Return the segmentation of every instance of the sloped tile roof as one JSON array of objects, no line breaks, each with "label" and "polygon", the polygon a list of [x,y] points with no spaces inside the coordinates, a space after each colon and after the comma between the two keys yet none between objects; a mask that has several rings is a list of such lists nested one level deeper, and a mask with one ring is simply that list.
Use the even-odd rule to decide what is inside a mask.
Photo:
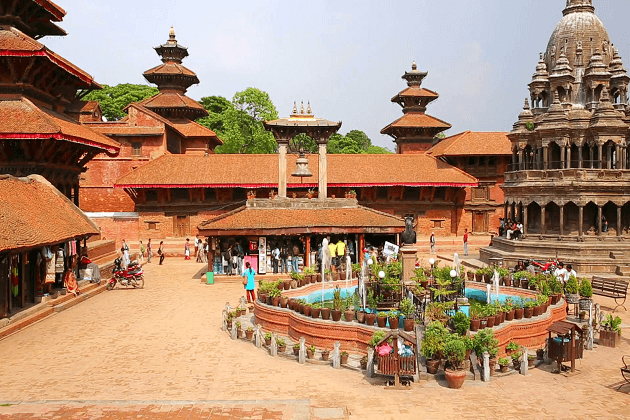
[{"label": "sloped tile roof", "polygon": [[201,234],[205,234],[209,231],[223,231],[246,230],[258,231],[284,229],[301,229],[305,232],[317,232],[327,228],[334,228],[336,233],[342,233],[346,230],[359,231],[368,231],[375,233],[387,230],[401,232],[405,229],[404,219],[361,206],[352,206],[336,208],[301,209],[295,208],[260,208],[244,206],[238,209],[215,218],[201,223],[199,227]]},{"label": "sloped tile roof", "polygon": [[184,95],[173,92],[162,92],[139,103],[148,108],[190,108],[209,115],[203,106],[196,101]]},{"label": "sloped tile roof", "polygon": [[101,149],[111,155],[117,155],[121,146],[116,142],[63,115],[44,108],[39,108],[27,98],[8,99],[0,101],[0,139],[36,139],[51,138],[83,144]]},{"label": "sloped tile roof", "polygon": [[7,175],[0,175],[0,252],[11,250],[25,249],[51,245],[86,236],[90,236],[99,233],[98,227],[78,208],[40,175],[34,175],[24,178],[17,178]]},{"label": "sloped tile roof", "polygon": [[[232,187],[253,188],[276,188],[278,184],[278,155],[273,154],[267,155],[214,154],[207,156],[174,155],[168,154],[146,164],[117,180],[116,186],[122,188],[149,188],[170,187],[193,188],[203,187],[212,188],[228,188]],[[397,186],[475,186],[479,183],[476,178],[432,156],[423,154],[405,155],[367,155],[328,155],[328,186],[336,187]],[[309,165],[313,177],[300,179],[289,176],[288,181],[289,187],[296,188],[318,186],[318,155],[308,155]],[[290,175],[295,167],[296,155],[289,155],[287,168]]]},{"label": "sloped tile roof", "polygon": [[35,4],[36,3],[53,15],[55,21],[61,21],[66,14],[65,10],[53,2],[49,0],[34,0]]},{"label": "sloped tile roof", "polygon": [[399,97],[421,97],[438,98],[439,94],[433,91],[423,88],[419,88],[409,87],[402,91],[391,99],[395,102]]},{"label": "sloped tile roof", "polygon": [[444,139],[430,149],[427,153],[437,157],[448,156],[475,156],[494,155],[492,156],[504,155],[508,156],[512,154],[510,141],[507,136],[509,134],[505,132],[475,132],[467,131]]},{"label": "sloped tile roof", "polygon": [[195,73],[182,65],[178,63],[168,62],[155,67],[146,71],[143,75],[162,74],[184,75],[187,76],[196,77]]},{"label": "sloped tile roof", "polygon": [[405,114],[400,118],[392,123],[381,131],[382,134],[386,134],[385,132],[392,128],[439,128],[446,129],[451,128],[450,124],[427,114],[421,113],[410,113]]}]

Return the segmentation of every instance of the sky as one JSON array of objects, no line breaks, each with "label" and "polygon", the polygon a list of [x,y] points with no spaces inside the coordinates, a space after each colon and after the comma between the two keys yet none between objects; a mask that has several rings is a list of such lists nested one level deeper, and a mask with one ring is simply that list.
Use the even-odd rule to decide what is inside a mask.
[{"label": "sky", "polygon": [[[381,0],[308,1],[254,0],[219,1],[211,0],[55,0],[68,13],[61,25],[69,34],[65,37],[46,37],[41,42],[92,75],[101,84],[115,85],[121,83],[148,84],[141,73],[161,63],[153,48],[167,41],[170,27],[174,26],[178,42],[188,48],[190,55],[182,64],[197,73],[201,83],[190,88],[187,95],[197,100],[205,96],[219,95],[231,99],[236,92],[252,87],[268,92],[281,117],[290,115],[294,101],[310,101],[316,117],[343,122],[341,134],[356,129],[364,131],[374,144],[394,150],[392,139],[379,133],[381,129],[402,116],[401,108],[390,99],[407,86],[401,78],[415,60],[420,70],[429,72],[422,86],[440,93],[440,98],[428,106],[427,113],[453,125],[446,135],[467,131],[510,131],[528,95],[527,85],[556,25],[561,19],[566,0]],[[630,33],[626,28],[630,2],[626,0],[593,0],[597,15],[604,23],[613,42],[630,68]]]}]

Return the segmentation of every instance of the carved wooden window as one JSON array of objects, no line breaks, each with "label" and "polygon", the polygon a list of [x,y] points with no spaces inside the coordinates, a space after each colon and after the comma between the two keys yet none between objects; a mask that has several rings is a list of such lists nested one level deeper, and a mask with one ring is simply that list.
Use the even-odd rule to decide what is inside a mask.
[{"label": "carved wooden window", "polygon": [[148,225],[148,230],[157,230],[157,223],[155,222],[149,222]]},{"label": "carved wooden window", "polygon": [[131,155],[134,157],[138,157],[142,156],[142,143],[140,142],[132,142],[131,145],[132,146]]},{"label": "carved wooden window", "polygon": [[443,224],[444,220],[432,220],[433,224],[433,228],[436,229],[441,229],[443,228]]},{"label": "carved wooden window", "polygon": [[486,185],[481,187],[473,188],[472,193],[472,200],[475,201],[483,201],[488,199],[489,195],[489,189]]}]

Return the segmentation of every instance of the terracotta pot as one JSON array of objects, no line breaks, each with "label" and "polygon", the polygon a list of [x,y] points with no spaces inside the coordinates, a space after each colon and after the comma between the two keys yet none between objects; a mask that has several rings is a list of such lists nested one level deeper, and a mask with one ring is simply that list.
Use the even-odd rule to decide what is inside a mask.
[{"label": "terracotta pot", "polygon": [[299,348],[295,349],[297,348],[293,348],[293,353],[295,356],[299,356]]},{"label": "terracotta pot", "polygon": [[332,281],[339,281],[339,273],[336,272],[332,274]]},{"label": "terracotta pot", "polygon": [[292,310],[294,309],[295,302],[295,298],[289,298],[288,303],[288,308]]},{"label": "terracotta pot", "polygon": [[513,360],[513,366],[515,371],[520,372],[521,368],[521,363],[522,362]]},{"label": "terracotta pot", "polygon": [[273,299],[271,296],[267,296],[266,300],[266,304],[268,305],[272,305]]},{"label": "terracotta pot", "polygon": [[388,318],[390,329],[397,330],[399,327],[399,317],[395,316],[397,317],[390,317]]},{"label": "terracotta pot", "polygon": [[480,324],[479,329],[485,329],[487,326],[487,318],[483,318],[481,319],[480,320]]},{"label": "terracotta pot", "polygon": [[367,360],[361,359],[360,361],[360,365],[362,370],[366,370],[367,368]]},{"label": "terracotta pot", "polygon": [[512,281],[512,287],[518,287],[520,286],[520,282],[519,279],[513,278]]},{"label": "terracotta pot", "polygon": [[375,313],[366,313],[365,316],[365,324],[369,326],[373,326],[376,320],[377,316]]},{"label": "terracotta pot", "polygon": [[319,308],[311,308],[311,314],[312,318],[317,319],[320,317],[321,309]]},{"label": "terracotta pot", "polygon": [[365,322],[366,312],[364,311],[357,311],[356,315],[357,319],[358,322],[362,324]]},{"label": "terracotta pot", "polygon": [[541,315],[542,311],[542,308],[539,306],[535,306],[533,309],[533,316],[537,316]]},{"label": "terracotta pot", "polygon": [[347,364],[348,362],[349,355],[347,354],[341,354],[341,364]]},{"label": "terracotta pot", "polygon": [[454,370],[448,369],[445,371],[445,375],[450,388],[455,389],[460,389],[463,385],[466,379],[467,373],[465,370]]},{"label": "terracotta pot", "polygon": [[515,309],[514,314],[514,319],[519,320],[523,318],[524,316],[524,309],[522,308],[518,309]]},{"label": "terracotta pot", "polygon": [[495,376],[496,372],[497,359],[496,358],[492,358],[489,360],[490,374],[491,376]]},{"label": "terracotta pot", "polygon": [[329,356],[329,352],[327,351],[323,351],[325,352],[322,352],[321,356],[323,361],[328,361]]},{"label": "terracotta pot", "polygon": [[528,358],[528,367],[535,367],[535,360],[537,359],[530,358],[532,359]]},{"label": "terracotta pot", "polygon": [[296,280],[292,280],[291,283],[291,289],[296,289],[298,286],[298,282]]},{"label": "terracotta pot", "polygon": [[344,317],[346,322],[350,322],[354,321],[355,317],[355,311],[353,310],[346,310],[344,313]]},{"label": "terracotta pot", "polygon": [[470,330],[474,332],[479,330],[480,324],[480,320],[478,319],[473,319],[475,320],[471,320],[470,329]]},{"label": "terracotta pot", "polygon": [[265,339],[265,345],[270,346],[271,344],[271,338],[267,339],[265,337],[264,341]]},{"label": "terracotta pot", "polygon": [[432,360],[427,360],[427,372],[430,374],[436,374],[438,370],[440,364],[440,360],[438,359],[430,359]]},{"label": "terracotta pot", "polygon": [[475,281],[480,282],[483,280],[483,276],[480,274],[475,273],[474,275]]},{"label": "terracotta pot", "polygon": [[278,352],[280,353],[284,353],[286,350],[286,345],[282,346],[278,346]]},{"label": "terracotta pot", "polygon": [[247,339],[250,340],[254,337],[253,336],[254,331],[252,330],[246,330],[245,333]]},{"label": "terracotta pot", "polygon": [[551,305],[556,305],[560,300],[561,295],[559,294],[555,294],[551,296]]},{"label": "terracotta pot", "polygon": [[343,272],[338,273],[339,277],[339,280],[346,280],[346,273],[345,271]]},{"label": "terracotta pot", "polygon": [[290,290],[291,286],[291,280],[289,279],[285,280],[283,280],[283,286],[284,290]]},{"label": "terracotta pot", "polygon": [[491,328],[494,327],[496,318],[495,316],[490,316],[487,318],[487,322],[486,326],[487,328]]},{"label": "terracotta pot", "polygon": [[404,330],[404,331],[409,332],[413,331],[414,330],[415,320],[411,318],[406,318],[403,320]]},{"label": "terracotta pot", "polygon": [[428,280],[423,281],[419,282],[421,283],[421,287],[424,289],[426,289],[428,286]]},{"label": "terracotta pot", "polygon": [[377,324],[379,328],[385,328],[387,323],[387,317],[377,316],[376,321],[377,319]]},{"label": "terracotta pot", "polygon": [[311,316],[311,312],[312,308],[311,306],[304,305],[303,309],[303,313],[305,316],[309,317]]},{"label": "terracotta pot", "polygon": [[495,326],[497,326],[501,324],[503,320],[502,315],[503,314],[499,314],[495,315]]},{"label": "terracotta pot", "polygon": [[506,316],[506,321],[510,321],[514,320],[515,312],[515,310],[513,309],[505,314]]},{"label": "terracotta pot", "polygon": [[307,358],[309,359],[313,359],[314,357],[314,352],[310,350],[307,350]]},{"label": "terracotta pot", "polygon": [[471,272],[467,272],[467,277],[468,281],[474,281],[474,279],[475,273]]},{"label": "terracotta pot", "polygon": [[321,308],[321,315],[322,319],[327,320],[331,319],[330,318],[331,310],[330,308]]},{"label": "terracotta pot", "polygon": [[331,312],[333,321],[340,321],[342,315],[342,311],[341,310],[337,310],[333,309]]},{"label": "terracotta pot", "polygon": [[509,277],[504,277],[504,285],[507,287],[511,287],[512,285],[512,281],[511,277],[507,276]]},{"label": "terracotta pot", "polygon": [[293,309],[296,313],[300,313],[300,310],[301,304],[297,302],[295,302],[294,305]]},{"label": "terracotta pot", "polygon": [[321,275],[316,275],[316,282],[322,282],[322,278]]},{"label": "terracotta pot", "polygon": [[283,308],[287,308],[288,302],[288,298],[282,297],[284,298],[280,298],[280,306]]},{"label": "terracotta pot", "polygon": [[299,312],[300,314],[304,314],[305,309],[306,305],[305,304],[301,304],[299,307]]},{"label": "terracotta pot", "polygon": [[261,303],[266,303],[267,298],[267,294],[265,293],[258,292],[258,298]]},{"label": "terracotta pot", "polygon": [[534,313],[534,308],[524,308],[524,317],[527,318],[532,318],[532,317]]},{"label": "terracotta pot", "polygon": [[492,283],[491,278],[491,276],[487,274],[484,274],[483,277],[484,282],[490,284]]},{"label": "terracotta pot", "polygon": [[528,289],[529,285],[529,280],[527,279],[521,279],[520,284],[521,288],[526,289]]}]

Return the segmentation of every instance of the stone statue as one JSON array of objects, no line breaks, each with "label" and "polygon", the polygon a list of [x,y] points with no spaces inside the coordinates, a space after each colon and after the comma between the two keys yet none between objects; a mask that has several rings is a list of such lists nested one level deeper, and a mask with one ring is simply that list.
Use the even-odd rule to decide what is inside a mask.
[{"label": "stone statue", "polygon": [[405,230],[401,236],[402,246],[407,244],[411,245],[415,245],[416,241],[417,235],[413,227],[413,223],[414,219],[412,216],[407,216],[405,219]]},{"label": "stone statue", "polygon": [[333,366],[333,368],[338,369],[341,367],[341,353],[340,349],[341,343],[337,340],[334,344],[334,348],[332,356]]}]

